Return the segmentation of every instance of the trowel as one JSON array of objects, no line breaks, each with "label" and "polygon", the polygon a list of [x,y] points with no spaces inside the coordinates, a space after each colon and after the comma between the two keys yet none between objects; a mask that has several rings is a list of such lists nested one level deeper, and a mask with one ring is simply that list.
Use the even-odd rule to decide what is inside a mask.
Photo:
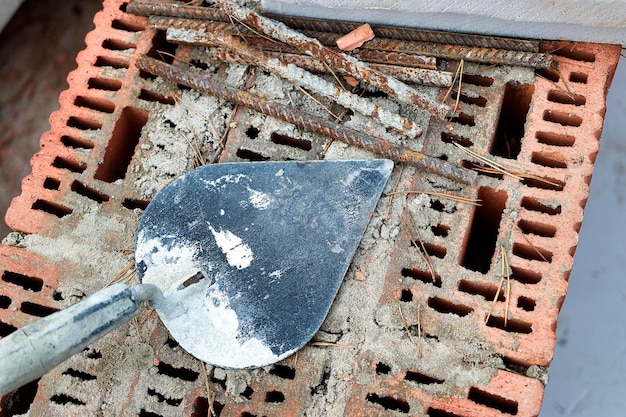
[{"label": "trowel", "polygon": [[180,176],[158,193],[146,209],[140,221],[135,241],[135,263],[140,284],[130,288],[121,282],[108,287],[67,308],[20,329],[0,340],[0,396],[39,377],[104,335],[136,316],[139,302],[149,301],[172,336],[185,350],[202,361],[218,367],[238,369],[261,367],[279,361],[304,346],[318,330],[327,314],[393,167],[390,160],[351,160],[342,161],[220,163],[197,168]]}]

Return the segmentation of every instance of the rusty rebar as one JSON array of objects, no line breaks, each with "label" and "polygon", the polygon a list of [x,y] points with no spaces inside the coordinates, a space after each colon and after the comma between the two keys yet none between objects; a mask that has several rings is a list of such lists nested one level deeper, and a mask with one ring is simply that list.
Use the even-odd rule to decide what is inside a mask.
[{"label": "rusty rebar", "polygon": [[303,88],[332,100],[343,106],[361,114],[375,119],[385,126],[392,128],[412,138],[420,136],[423,132],[422,126],[412,121],[375,104],[370,100],[351,93],[293,64],[285,64],[279,59],[270,57],[260,50],[250,46],[236,37],[223,32],[201,32],[176,29],[168,29],[168,38],[173,34],[178,34],[178,38],[194,44],[215,44],[236,52],[251,64],[259,66]]},{"label": "rusty rebar", "polygon": [[446,119],[452,112],[451,106],[437,102],[431,98],[420,93],[411,87],[393,77],[387,75],[373,69],[366,64],[348,55],[336,51],[324,46],[315,39],[307,37],[279,22],[265,18],[254,11],[226,0],[221,3],[222,9],[236,20],[254,28],[273,38],[295,47],[305,53],[321,60],[333,67],[369,84],[382,91],[389,93],[397,100],[414,105],[427,111],[441,119]]},{"label": "rusty rebar", "polygon": [[406,163],[464,184],[474,184],[476,180],[475,172],[426,155],[416,151],[398,146],[379,138],[329,121],[278,102],[265,99],[264,97],[246,92],[212,79],[204,78],[158,60],[142,55],[136,60],[136,66],[145,71],[168,80],[174,83],[183,85],[253,110],[271,117],[291,123],[305,129],[348,144],[365,149],[378,155],[399,162]]},{"label": "rusty rebar", "polygon": [[[230,24],[219,22],[201,21],[189,19],[155,16],[150,16],[149,25],[155,28],[168,30],[167,35],[168,41],[178,43],[186,43],[198,46],[214,46],[206,34],[219,31],[232,35],[242,35],[247,42],[262,50],[267,56],[278,59],[287,64],[294,64],[310,71],[328,73],[328,66],[318,59],[303,54],[296,49],[284,44],[262,38],[255,35],[248,35],[244,33],[237,33]],[[375,69],[393,76],[401,81],[430,86],[447,88],[452,84],[453,74],[448,71],[431,70],[422,68],[405,67],[404,63],[412,58],[404,54],[384,53],[377,54],[368,54],[364,62],[370,62],[368,59],[375,60],[380,63],[371,62],[370,66]],[[223,50],[214,55],[214,59],[221,56],[223,61],[245,63],[242,59],[238,59],[232,54],[225,54]],[[196,34],[179,32],[171,30],[179,28],[185,30],[200,32]]]},{"label": "rusty rebar", "polygon": [[[539,41],[497,37],[462,33],[437,31],[370,24],[377,37],[420,42],[432,42],[463,46],[514,50],[518,51],[539,52]],[[322,32],[347,33],[357,28],[362,23],[311,18],[296,16],[289,16],[274,14],[266,14],[266,16],[284,23],[293,29],[302,30],[310,30]]]}]

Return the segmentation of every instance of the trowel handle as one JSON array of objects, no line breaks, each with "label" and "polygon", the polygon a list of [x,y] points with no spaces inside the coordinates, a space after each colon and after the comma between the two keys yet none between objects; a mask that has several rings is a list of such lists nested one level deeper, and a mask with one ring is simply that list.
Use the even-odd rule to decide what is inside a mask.
[{"label": "trowel handle", "polygon": [[0,339],[0,396],[12,391],[27,383],[40,377],[65,360],[84,349],[93,342],[137,315],[138,301],[157,297],[160,293],[157,287],[151,284],[141,284],[131,289],[121,282],[102,290],[71,306],[15,331],[8,336]]}]

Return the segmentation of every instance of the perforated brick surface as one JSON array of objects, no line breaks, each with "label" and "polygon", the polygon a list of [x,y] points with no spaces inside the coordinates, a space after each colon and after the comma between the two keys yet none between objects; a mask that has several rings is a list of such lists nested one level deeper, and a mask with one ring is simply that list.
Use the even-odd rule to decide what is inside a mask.
[{"label": "perforated brick surface", "polygon": [[[32,384],[2,399],[0,410],[33,416],[82,415],[123,416],[204,416],[212,410],[220,416],[385,416],[389,415],[464,416],[535,416],[539,413],[547,371],[554,350],[557,315],[564,299],[602,128],[606,94],[620,53],[620,46],[544,42],[542,49],[555,54],[559,69],[539,72],[521,68],[466,65],[461,115],[449,122],[429,121],[426,136],[403,145],[473,168],[476,162],[453,143],[493,159],[511,171],[543,177],[522,179],[491,172],[480,175],[475,187],[462,186],[405,166],[397,165],[336,300],[315,341],[282,363],[254,371],[227,371],[206,366],[206,377],[200,362],[183,351],[145,305],[134,323],[124,326]],[[192,64],[204,74],[299,106],[312,105],[301,91],[261,70],[213,62],[205,49],[167,43],[165,33],[148,28],[144,18],[126,14],[126,2],[110,0],[95,17],[96,29],[86,37],[87,48],[77,56],[78,68],[68,76],[70,88],[60,96],[61,109],[51,116],[51,129],[41,137],[41,150],[32,158],[32,173],[22,181],[22,194],[14,200],[5,219],[14,232],[0,246],[0,336],[70,304],[110,283],[117,275],[131,282],[133,235],[142,212],[155,193],[175,177],[192,168],[197,153],[204,163],[218,154],[221,161],[373,157],[371,155],[227,103],[167,83],[137,70],[133,62],[142,52],[158,58],[164,51]],[[438,196],[433,191],[480,199],[479,207]],[[500,290],[503,258],[510,264],[510,291]],[[364,120],[346,119],[386,136],[388,132]],[[392,107],[398,104],[382,96],[381,102]],[[328,118],[322,107],[310,111]],[[443,89],[430,92],[443,99]]]}]

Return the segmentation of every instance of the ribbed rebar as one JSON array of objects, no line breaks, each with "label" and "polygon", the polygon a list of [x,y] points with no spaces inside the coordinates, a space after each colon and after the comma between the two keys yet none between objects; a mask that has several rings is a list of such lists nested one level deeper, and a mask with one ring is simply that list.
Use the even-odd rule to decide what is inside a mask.
[{"label": "ribbed rebar", "polygon": [[217,97],[264,114],[293,124],[305,129],[364,149],[386,158],[399,162],[406,163],[464,184],[474,184],[476,180],[476,173],[409,149],[394,145],[384,140],[344,126],[331,122],[281,103],[268,100],[260,96],[243,91],[214,80],[201,77],[176,67],[143,55],[135,61],[138,68],[171,81]]},{"label": "ribbed rebar", "polygon": [[358,79],[366,82],[376,88],[390,94],[399,101],[412,104],[427,111],[441,119],[448,117],[452,111],[451,107],[443,103],[439,103],[427,96],[420,93],[411,87],[396,79],[373,69],[366,64],[352,57],[323,46],[320,42],[315,39],[307,37],[296,31],[289,28],[282,23],[265,18],[251,10],[226,0],[221,3],[221,8],[235,19],[262,32],[266,35],[295,47],[307,54],[323,61],[333,67],[342,70]]},{"label": "ribbed rebar", "polygon": [[[496,37],[480,35],[417,29],[370,24],[377,37],[411,41],[444,43],[454,45],[513,50],[531,52],[539,52],[539,41]],[[321,19],[273,14],[266,14],[266,16],[284,23],[293,29],[302,30],[310,30],[322,32],[331,32],[345,34],[357,28],[361,23]]]}]

